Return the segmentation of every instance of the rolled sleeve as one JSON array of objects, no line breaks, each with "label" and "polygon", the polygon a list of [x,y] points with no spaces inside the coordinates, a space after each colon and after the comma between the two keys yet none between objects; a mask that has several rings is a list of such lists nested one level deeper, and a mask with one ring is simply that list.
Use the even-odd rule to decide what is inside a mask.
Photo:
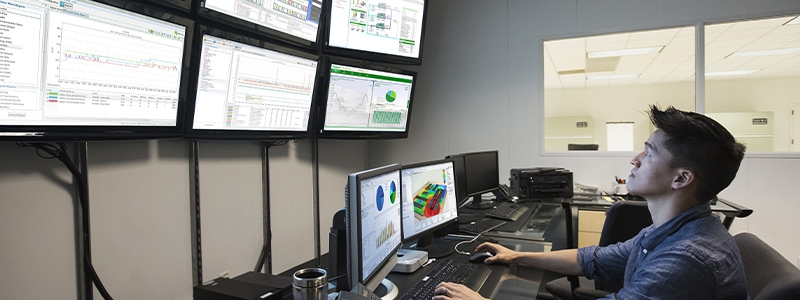
[{"label": "rolled sleeve", "polygon": [[578,249],[578,258],[581,271],[585,277],[604,283],[617,282],[623,282],[625,271],[627,265],[631,247],[635,244],[636,237],[627,241],[603,247],[591,246]]}]

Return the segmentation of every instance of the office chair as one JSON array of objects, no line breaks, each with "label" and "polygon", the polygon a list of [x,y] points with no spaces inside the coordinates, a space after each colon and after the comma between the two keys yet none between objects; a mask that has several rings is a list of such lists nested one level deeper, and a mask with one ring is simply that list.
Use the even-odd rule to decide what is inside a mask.
[{"label": "office chair", "polygon": [[734,240],[739,248],[744,267],[748,291],[750,298],[754,300],[763,299],[800,299],[800,270],[796,267],[779,253],[753,234],[747,232],[743,232],[734,236]]},{"label": "office chair", "polygon": [[598,144],[574,144],[570,143],[569,145],[568,143],[568,151],[596,151],[600,148]]},{"label": "office chair", "polygon": [[[608,209],[598,245],[605,246],[619,242],[625,241],[635,236],[644,228],[652,224],[652,220],[647,205],[646,201],[618,201]],[[594,299],[604,297],[607,293],[615,292],[622,288],[622,282],[603,285],[581,276],[569,276],[556,279],[545,284],[545,290],[561,300],[574,299]],[[567,236],[568,248],[574,248],[572,237],[574,233],[568,228]],[[571,212],[564,211],[571,220]]]}]

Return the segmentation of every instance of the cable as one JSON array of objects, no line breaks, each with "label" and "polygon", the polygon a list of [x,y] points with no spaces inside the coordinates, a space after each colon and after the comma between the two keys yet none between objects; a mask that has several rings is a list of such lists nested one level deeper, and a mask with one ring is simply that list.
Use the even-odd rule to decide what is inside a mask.
[{"label": "cable", "polygon": [[347,273],[343,273],[345,274],[341,274],[337,276],[331,277],[333,278],[328,279],[328,282],[332,282],[341,278],[347,275]]},{"label": "cable", "polygon": [[[44,159],[50,159],[57,158],[65,165],[72,175],[78,188],[78,200],[82,214],[82,220],[83,224],[89,224],[89,215],[86,209],[88,206],[88,201],[84,192],[86,179],[79,171],[65,151],[66,147],[64,142],[60,142],[56,145],[44,143],[16,143],[22,147],[33,147],[37,149],[35,154]],[[98,276],[86,252],[84,252],[84,266],[90,272],[91,280],[95,285],[102,297],[107,300],[113,299],[107,291]],[[50,156],[44,156],[43,152]]]},{"label": "cable", "polygon": [[471,243],[478,239],[478,238],[482,236],[482,234],[479,234],[475,236],[470,240],[461,241],[454,246],[456,252],[463,255],[472,255],[470,254],[472,253],[459,250],[458,247],[463,244],[466,244]]}]

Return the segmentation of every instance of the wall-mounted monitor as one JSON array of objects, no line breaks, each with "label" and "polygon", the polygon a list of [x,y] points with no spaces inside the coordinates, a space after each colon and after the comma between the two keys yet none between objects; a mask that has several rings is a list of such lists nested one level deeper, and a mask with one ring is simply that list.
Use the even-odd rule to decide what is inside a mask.
[{"label": "wall-mounted monitor", "polygon": [[200,25],[198,31],[194,68],[192,72],[194,97],[188,102],[184,136],[188,138],[231,140],[278,140],[307,138],[309,134],[310,115],[319,65],[316,55],[279,46],[251,37]]},{"label": "wall-mounted monitor", "polygon": [[325,67],[326,81],[325,89],[321,90],[320,125],[319,137],[324,138],[384,139],[399,138],[406,138],[408,134],[416,73],[389,67],[384,67],[372,65],[362,66],[341,60],[329,59]]},{"label": "wall-mounted monitor", "polygon": [[[188,13],[192,11],[195,0],[139,0],[135,2],[148,2],[149,4],[153,4],[179,10]],[[127,0],[93,0],[95,1],[107,3],[112,5],[116,2],[123,2]]]},{"label": "wall-mounted monitor", "polygon": [[187,84],[188,60],[193,21],[160,10],[137,2],[113,1],[125,9],[91,1],[77,0],[56,2],[43,0],[5,0],[0,2],[3,41],[0,45],[0,140],[35,141],[163,138],[180,136]]},{"label": "wall-mounted monitor", "polygon": [[427,11],[427,0],[328,0],[326,4],[326,17],[324,52],[359,59],[400,64],[421,64],[422,49]]},{"label": "wall-mounted monitor", "polygon": [[199,0],[197,14],[211,21],[217,22],[243,29],[294,44],[309,47],[315,47],[318,39],[323,0]]}]

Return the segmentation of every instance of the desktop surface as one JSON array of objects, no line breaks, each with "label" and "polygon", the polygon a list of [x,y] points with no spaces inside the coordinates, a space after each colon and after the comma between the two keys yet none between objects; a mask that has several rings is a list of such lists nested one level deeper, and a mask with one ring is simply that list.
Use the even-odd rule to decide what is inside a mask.
[{"label": "desktop surface", "polygon": [[[489,268],[491,272],[478,292],[483,296],[489,298],[508,299],[499,295],[515,295],[520,296],[520,290],[522,290],[526,299],[532,299],[536,296],[544,271],[536,268],[519,265],[493,264],[487,265],[480,264]],[[468,263],[469,255],[455,253],[447,257],[435,261],[429,265],[419,269],[413,273],[391,273],[387,276],[398,288],[401,295],[407,291],[426,276],[435,265],[446,259]],[[551,249],[550,243],[542,242],[497,238],[498,243],[512,249],[519,251],[543,252]],[[477,241],[460,245],[458,249],[472,253],[477,246],[485,240],[479,239]]]},{"label": "desktop surface", "polygon": [[[493,264],[484,266],[489,268],[491,272],[478,292],[484,297],[500,299],[535,299],[545,273],[542,269],[519,265]],[[386,278],[392,281],[397,287],[399,291],[398,299],[415,284],[427,275],[434,265],[446,259],[468,263],[469,255],[454,253],[449,256],[438,259],[430,264],[412,273],[405,273],[391,272]],[[501,238],[494,239],[502,245],[517,251],[544,252],[550,251],[552,245],[547,242],[530,241]],[[298,270],[309,267],[320,267],[327,270],[327,253],[321,256],[319,260],[312,259],[279,274],[283,276],[291,276]],[[474,242],[462,244],[458,249],[472,253],[477,245],[486,240],[480,239]],[[331,292],[337,291],[335,287],[329,287]]]}]

